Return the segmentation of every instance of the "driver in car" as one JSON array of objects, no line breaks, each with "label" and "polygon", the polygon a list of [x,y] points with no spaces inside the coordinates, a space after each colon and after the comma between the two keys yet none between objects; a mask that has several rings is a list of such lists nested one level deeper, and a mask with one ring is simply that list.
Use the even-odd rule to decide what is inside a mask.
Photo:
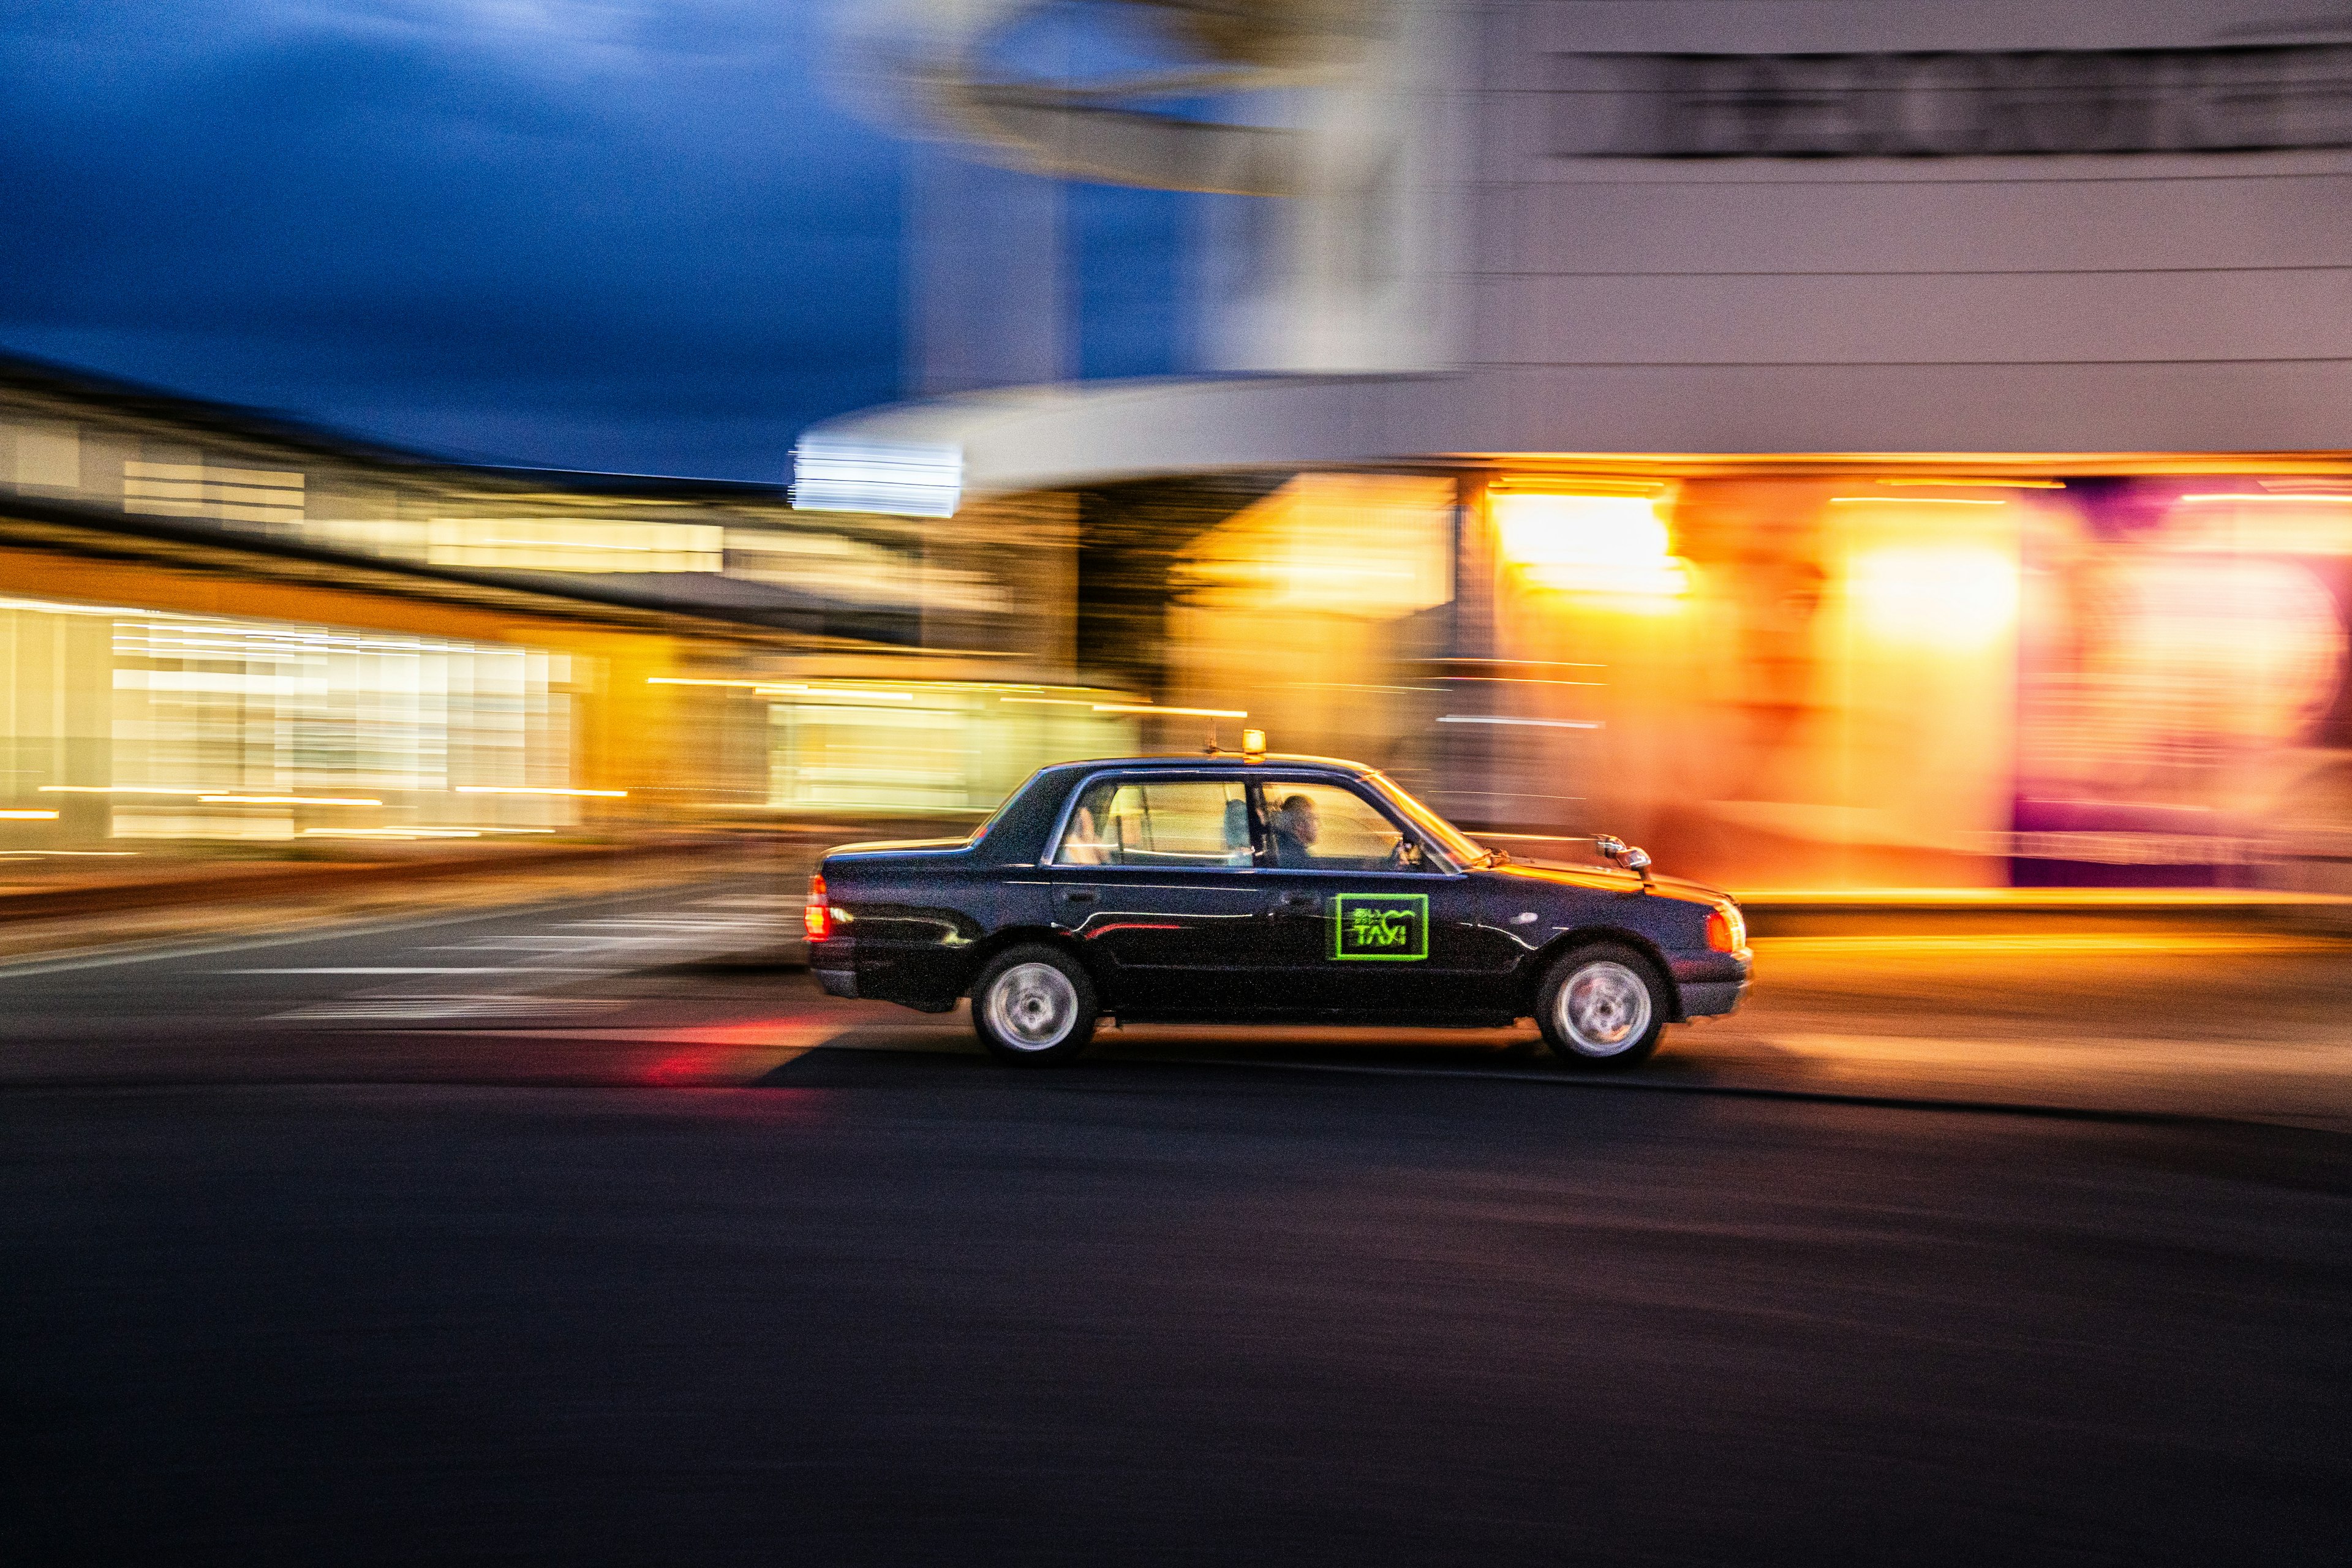
[{"label": "driver in car", "polygon": [[1281,802],[1268,819],[1278,868],[1313,868],[1317,861],[1311,850],[1320,835],[1319,818],[1312,799],[1303,794],[1293,794]]}]

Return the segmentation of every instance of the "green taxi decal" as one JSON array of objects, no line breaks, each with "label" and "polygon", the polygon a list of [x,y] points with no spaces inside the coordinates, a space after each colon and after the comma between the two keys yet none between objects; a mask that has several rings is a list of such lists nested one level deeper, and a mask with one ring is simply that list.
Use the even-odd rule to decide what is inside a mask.
[{"label": "green taxi decal", "polygon": [[1427,958],[1429,933],[1426,894],[1339,894],[1331,899],[1334,933],[1333,959],[1344,961],[1416,961]]}]

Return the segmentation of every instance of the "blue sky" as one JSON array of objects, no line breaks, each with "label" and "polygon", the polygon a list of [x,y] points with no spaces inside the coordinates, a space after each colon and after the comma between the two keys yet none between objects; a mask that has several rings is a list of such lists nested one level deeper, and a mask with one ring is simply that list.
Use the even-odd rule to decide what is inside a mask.
[{"label": "blue sky", "polygon": [[[812,420],[898,395],[900,177],[908,145],[849,115],[825,86],[834,0],[17,0],[0,22],[0,347],[325,423],[385,440],[492,459],[628,471],[779,479],[793,434]],[[1072,195],[1084,367],[1088,374],[1152,374],[1175,367],[1181,197],[1093,188]]]}]

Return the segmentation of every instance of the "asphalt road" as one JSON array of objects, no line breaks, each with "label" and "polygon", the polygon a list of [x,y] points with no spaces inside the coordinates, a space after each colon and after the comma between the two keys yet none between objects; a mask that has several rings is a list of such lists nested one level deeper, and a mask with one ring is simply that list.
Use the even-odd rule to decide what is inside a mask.
[{"label": "asphalt road", "polygon": [[[969,1053],[955,1026],[828,1000],[760,960],[794,902],[752,880],[121,962],[0,971],[0,1561],[14,1563],[2084,1563],[2345,1562],[2352,1541],[2352,1167],[2336,1116],[2336,952],[2287,946],[2059,952],[1791,947],[1769,960],[1753,1011],[1691,1031],[1642,1075],[1598,1081],[1551,1068],[1511,1037],[1378,1038],[1132,1030],[1066,1074],[1008,1073]],[[2236,985],[2270,1001],[2220,1041],[2161,998]],[[2066,1032],[2090,995],[2104,1032]]]}]

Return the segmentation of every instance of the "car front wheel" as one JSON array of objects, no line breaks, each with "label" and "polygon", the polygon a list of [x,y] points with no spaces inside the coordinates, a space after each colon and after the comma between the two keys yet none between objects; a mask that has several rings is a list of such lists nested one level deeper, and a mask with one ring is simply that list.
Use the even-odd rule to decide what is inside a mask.
[{"label": "car front wheel", "polygon": [[1618,1067],[1646,1059],[1657,1049],[1670,1008],[1664,981],[1647,958],[1625,946],[1598,945],[1570,951],[1553,963],[1538,995],[1538,1020],[1545,1039],[1558,1055],[1576,1065]]},{"label": "car front wheel", "polygon": [[980,1041],[1000,1062],[1024,1067],[1060,1065],[1076,1058],[1090,1041],[1097,1017],[1095,990],[1082,967],[1066,954],[1045,945],[1024,945],[1001,953],[985,967],[971,990],[971,1019]]}]

